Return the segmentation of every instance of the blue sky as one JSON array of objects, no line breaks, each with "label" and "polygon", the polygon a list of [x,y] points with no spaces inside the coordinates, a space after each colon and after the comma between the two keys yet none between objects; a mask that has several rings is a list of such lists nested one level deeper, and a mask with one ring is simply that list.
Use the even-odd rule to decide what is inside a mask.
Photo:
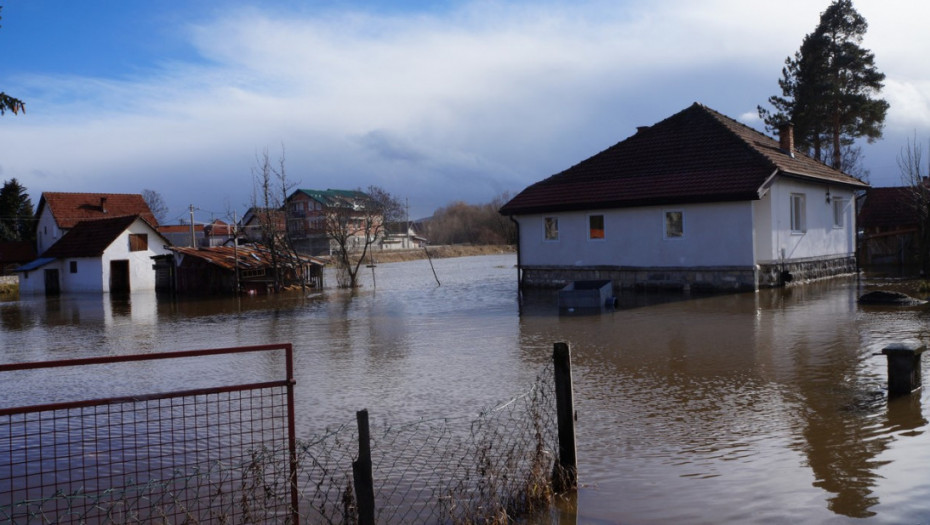
[{"label": "blue sky", "polygon": [[[812,31],[828,1],[786,0],[776,3],[739,0],[581,1],[268,1],[168,0],[128,1],[2,0],[0,90],[26,101],[27,114],[0,116],[0,181],[16,177],[37,202],[42,191],[133,192],[153,188],[167,199],[170,222],[186,218],[189,204],[198,208],[198,222],[242,213],[251,203],[253,171],[263,150],[276,162],[283,152],[288,178],[302,188],[362,188],[375,184],[409,201],[411,217],[422,217],[456,200],[480,204],[505,191],[514,193],[632,135],[638,125],[650,125],[698,101],[761,130],[754,108],[776,92],[783,60],[798,49],[804,35]],[[863,146],[872,185],[887,186],[901,182],[895,158],[910,137],[930,146],[930,40],[921,24],[930,17],[930,4],[915,1],[859,0],[854,5],[871,24],[863,45],[875,52],[877,65],[887,76],[883,97],[891,103],[883,141]]]}]

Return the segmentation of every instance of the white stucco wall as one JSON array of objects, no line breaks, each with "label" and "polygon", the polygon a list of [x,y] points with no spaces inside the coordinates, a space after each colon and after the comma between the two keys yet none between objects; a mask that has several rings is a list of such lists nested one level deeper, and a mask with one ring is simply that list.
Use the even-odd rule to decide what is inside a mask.
[{"label": "white stucco wall", "polygon": [[[101,262],[99,258],[70,258],[62,260],[60,275],[60,283],[62,292],[100,292],[104,290],[101,285],[100,274],[101,276]],[[70,266],[71,262],[75,262],[77,266],[77,273],[70,273]]]},{"label": "white stucco wall", "polygon": [[[101,261],[101,291],[110,292],[110,275],[111,261],[128,260],[130,273],[130,291],[155,291],[155,273],[151,256],[162,255],[169,251],[163,247],[164,241],[143,220],[137,220],[114,241],[105,251]],[[134,252],[130,251],[129,234],[148,234],[148,249]]]},{"label": "white stucco wall", "polygon": [[[98,293],[110,291],[110,275],[111,261],[129,260],[129,269],[130,291],[155,291],[155,273],[151,256],[168,253],[167,249],[163,246],[166,241],[142,220],[138,219],[109,245],[101,257],[69,258],[59,259],[28,273],[20,273],[20,293],[29,294],[45,294],[45,269],[58,269],[60,292],[68,293],[94,292]],[[148,234],[148,249],[132,252],[129,245],[129,234]],[[71,274],[71,262],[77,263],[77,272]]]},{"label": "white stucco wall", "polygon": [[[814,257],[853,256],[855,251],[855,194],[850,189],[822,184],[813,184],[798,180],[783,177],[776,180],[763,199],[757,203],[754,215],[757,226],[756,258],[759,263],[769,263],[774,261],[802,259]],[[800,233],[791,231],[790,202],[792,194],[804,194],[805,213],[806,232]],[[833,200],[842,199],[843,211],[843,227],[834,227]],[[826,199],[829,188],[830,202]],[[764,228],[767,223],[770,227]]]},{"label": "white stucco wall", "polygon": [[48,208],[44,207],[42,213],[39,218],[37,233],[37,253],[41,256],[42,253],[61,238],[62,232],[58,227]]},{"label": "white stucco wall", "polygon": [[[521,265],[659,267],[688,267],[749,266],[755,264],[752,232],[753,210],[752,202],[742,202],[673,206],[661,206],[528,215],[516,217],[520,225],[520,237]],[[684,234],[681,238],[665,239],[665,211],[679,211],[683,213]],[[602,213],[605,219],[605,239],[588,239],[588,216]],[[556,242],[544,239],[544,217],[559,217],[559,238]]]}]

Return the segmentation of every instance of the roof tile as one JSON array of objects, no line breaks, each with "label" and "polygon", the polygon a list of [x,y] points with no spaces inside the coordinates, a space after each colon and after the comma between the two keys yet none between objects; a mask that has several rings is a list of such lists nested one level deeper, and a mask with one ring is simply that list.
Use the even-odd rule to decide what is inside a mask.
[{"label": "roof tile", "polygon": [[776,170],[787,175],[864,188],[867,184],[797,152],[792,156],[779,149],[778,141],[696,102],[688,108],[652,126],[640,128],[636,134],[570,168],[526,188],[500,210],[505,215],[550,211],[758,199],[761,187]]}]

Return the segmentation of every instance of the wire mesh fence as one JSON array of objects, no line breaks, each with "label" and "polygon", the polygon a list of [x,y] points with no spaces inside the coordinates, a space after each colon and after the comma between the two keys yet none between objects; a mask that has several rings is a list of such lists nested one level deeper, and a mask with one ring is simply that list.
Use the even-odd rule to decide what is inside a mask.
[{"label": "wire mesh fence", "polygon": [[[0,523],[206,523],[260,523],[289,521],[293,498],[290,490],[292,430],[289,423],[293,400],[291,379],[134,396],[73,400],[59,403],[0,409]],[[0,371],[103,365],[146,359],[138,356],[129,358],[104,358],[1,366]],[[276,351],[286,352],[290,363],[290,345],[269,346],[162,354],[148,359],[177,359],[229,353]],[[266,451],[285,450],[284,461],[267,461]]]},{"label": "wire mesh fence", "polygon": [[[428,419],[404,423],[372,423],[371,448],[375,522],[381,524],[424,523],[505,523],[514,518],[547,509],[553,494],[552,473],[558,450],[558,442],[552,364],[541,369],[534,382],[516,396],[470,417]],[[358,427],[352,422],[347,422],[319,436],[298,443],[298,482],[303,522],[309,523],[357,523],[359,509],[351,466],[358,458]]]},{"label": "wire mesh fence", "polygon": [[[328,524],[360,523],[360,502],[352,465],[359,460],[359,427],[354,420],[338,424],[311,438],[289,441],[286,385],[207,393],[178,394],[150,399],[122,399],[87,407],[67,407],[16,414],[0,413],[0,523],[152,523],[315,523]],[[467,417],[375,423],[369,432],[374,499],[374,522],[381,524],[418,523],[504,523],[548,508],[553,491],[552,476],[559,451],[553,365],[548,363],[525,389],[510,399]]]}]

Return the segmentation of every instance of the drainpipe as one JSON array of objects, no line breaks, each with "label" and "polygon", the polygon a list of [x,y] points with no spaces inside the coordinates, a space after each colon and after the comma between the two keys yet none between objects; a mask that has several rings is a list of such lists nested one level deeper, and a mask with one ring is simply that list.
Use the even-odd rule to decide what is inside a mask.
[{"label": "drainpipe", "polygon": [[520,225],[518,221],[517,222],[511,214],[509,217],[514,224],[516,228],[516,235],[517,257],[518,281],[518,291],[522,293],[524,285],[523,280],[523,274],[521,253],[520,244]]}]

